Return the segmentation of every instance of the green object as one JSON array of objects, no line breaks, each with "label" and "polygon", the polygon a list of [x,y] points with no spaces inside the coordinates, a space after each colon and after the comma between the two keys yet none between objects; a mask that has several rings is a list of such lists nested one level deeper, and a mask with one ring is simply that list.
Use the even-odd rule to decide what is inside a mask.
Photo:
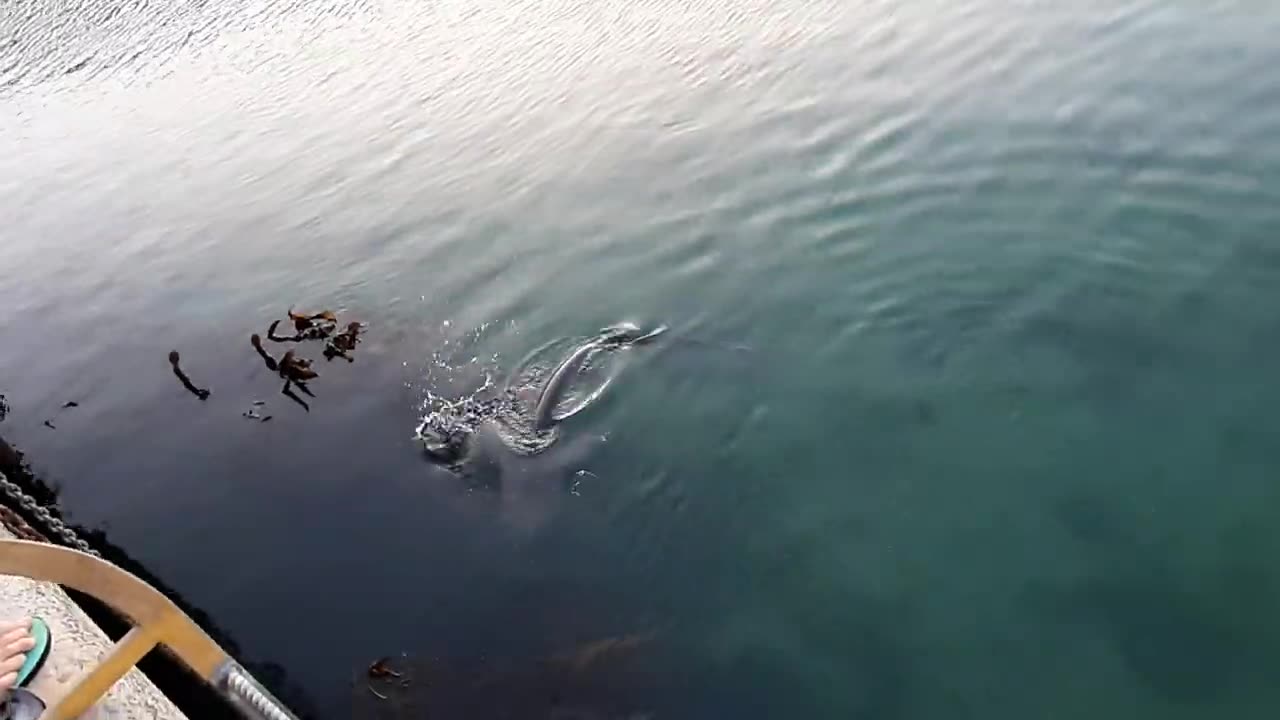
[{"label": "green object", "polygon": [[24,686],[31,680],[41,667],[49,653],[51,645],[51,633],[47,624],[41,618],[33,618],[30,630],[35,642],[34,648],[27,653],[25,661],[18,671],[16,683],[18,687]]}]

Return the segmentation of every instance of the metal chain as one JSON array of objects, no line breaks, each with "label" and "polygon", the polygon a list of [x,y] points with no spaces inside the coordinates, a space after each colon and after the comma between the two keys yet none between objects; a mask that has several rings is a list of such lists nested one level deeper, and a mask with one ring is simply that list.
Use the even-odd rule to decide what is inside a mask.
[{"label": "metal chain", "polygon": [[73,548],[96,557],[101,557],[99,553],[90,546],[60,519],[52,515],[49,510],[40,504],[17,485],[10,481],[4,473],[0,471],[0,489],[11,499],[34,516],[43,526],[54,532],[63,543]]},{"label": "metal chain", "polygon": [[7,506],[0,503],[0,524],[9,530],[18,539],[35,541],[48,544],[52,544],[50,540],[25,521],[22,516]]}]

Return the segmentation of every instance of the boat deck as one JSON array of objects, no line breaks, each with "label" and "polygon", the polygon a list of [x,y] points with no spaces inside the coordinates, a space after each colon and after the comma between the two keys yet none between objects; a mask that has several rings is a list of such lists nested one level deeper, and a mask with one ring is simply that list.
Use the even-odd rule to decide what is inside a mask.
[{"label": "boat deck", "polygon": [[[113,643],[59,586],[15,576],[0,575],[0,618],[38,616],[46,621],[51,630],[52,644],[49,656],[29,686],[33,693],[43,698],[53,697],[69,688],[80,675],[110,649]],[[184,714],[139,671],[135,668],[116,684],[94,708],[82,716],[86,720],[185,720]],[[0,540],[14,539],[14,535],[0,525]]]}]

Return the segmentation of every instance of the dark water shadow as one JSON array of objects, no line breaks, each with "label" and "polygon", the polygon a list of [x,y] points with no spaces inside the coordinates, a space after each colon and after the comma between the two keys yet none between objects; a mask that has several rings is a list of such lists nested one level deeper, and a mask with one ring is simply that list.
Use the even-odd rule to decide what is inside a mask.
[{"label": "dark water shadow", "polygon": [[1139,539],[1135,529],[1138,518],[1127,508],[1121,506],[1118,501],[1085,492],[1067,494],[1051,502],[1050,514],[1068,533],[1074,540],[1091,545],[1105,547],[1108,552],[1115,552],[1119,547],[1131,552],[1137,547]]},{"label": "dark water shadow", "polygon": [[718,684],[735,690],[723,691],[718,706],[734,708],[737,716],[759,718],[790,717],[846,717],[870,720],[898,720],[913,717],[914,705],[913,694],[921,689],[919,671],[903,648],[883,629],[860,624],[855,628],[836,630],[827,642],[840,644],[839,650],[829,645],[826,651],[837,671],[813,677],[784,656],[761,649],[744,654],[726,671]]},{"label": "dark water shadow", "polygon": [[448,718],[486,720],[513,718],[533,720],[625,720],[654,716],[649,712],[653,702],[665,693],[665,685],[676,678],[635,654],[644,640],[643,636],[604,639],[560,656],[530,659],[473,658],[448,660],[436,658],[393,658],[389,664],[401,678],[371,678],[364,672],[353,680],[351,718]]},{"label": "dark water shadow", "polygon": [[760,632],[746,631],[739,651],[709,675],[702,701],[694,704],[712,716],[756,718],[827,717],[897,720],[914,717],[925,707],[926,698],[937,689],[925,656],[916,650],[920,608],[910,595],[899,593],[884,595],[832,573],[825,532],[812,531],[761,548],[742,567],[715,579],[722,592],[705,591],[705,622],[713,628],[721,622],[726,608],[734,608],[740,597],[751,597],[756,608],[747,611]]},{"label": "dark water shadow", "polygon": [[1102,409],[1129,404],[1135,396],[1135,391],[1143,386],[1142,376],[1160,365],[1172,362],[1179,352],[1178,347],[1132,318],[1095,316],[1077,313],[1069,308],[1028,317],[1019,329],[1014,339],[1019,347],[1038,347],[1057,351],[1072,361],[1079,368],[1081,383],[1068,389],[1072,395],[1086,399]]},{"label": "dark water shadow", "polygon": [[1157,573],[1139,571],[1131,574],[1111,573],[1057,586],[1039,585],[1027,591],[1026,599],[1037,611],[1071,627],[1082,623],[1098,631],[1131,672],[1149,691],[1171,702],[1181,704],[1218,702],[1240,687],[1255,653],[1248,643],[1206,607],[1201,597],[1182,588],[1173,578]]},{"label": "dark water shadow", "polygon": [[1124,503],[1101,495],[1078,493],[1062,497],[1050,505],[1049,514],[1082,547],[1094,570],[1085,576],[1062,582],[1039,582],[1027,587],[1022,599],[1029,611],[1063,628],[1086,627],[1098,632],[1133,676],[1150,692],[1176,704],[1208,704],[1221,702],[1236,693],[1257,689],[1257,668],[1265,666],[1265,658],[1277,656],[1279,633],[1267,634],[1257,621],[1270,615],[1280,598],[1258,548],[1265,546],[1253,538],[1223,547],[1211,576],[1177,565],[1177,547],[1143,541],[1138,527],[1142,519]]},{"label": "dark water shadow", "polygon": [[[107,560],[145,581],[173,602],[302,719],[321,717],[307,693],[291,679],[283,667],[270,662],[255,662],[243,655],[229,633],[218,626],[209,615],[161,580],[119,546],[111,542],[105,531],[68,523],[69,527]],[[243,716],[209,686],[190,672],[185,666],[164,653],[152,652],[137,665],[191,720],[239,720]],[[53,516],[67,522],[59,508],[57,486],[33,473],[24,454],[0,437],[0,472],[50,511]],[[69,590],[68,594],[113,641],[122,638],[132,625],[105,605],[88,595]],[[13,507],[23,520],[49,538],[56,534],[23,508]]]},{"label": "dark water shadow", "polygon": [[535,455],[522,455],[510,449],[490,423],[484,423],[472,436],[466,457],[456,467],[455,474],[496,512],[504,527],[525,532],[539,530],[555,520],[572,492],[576,477],[574,472],[587,464],[587,460],[602,441],[598,436],[584,433],[560,438],[546,450]]}]

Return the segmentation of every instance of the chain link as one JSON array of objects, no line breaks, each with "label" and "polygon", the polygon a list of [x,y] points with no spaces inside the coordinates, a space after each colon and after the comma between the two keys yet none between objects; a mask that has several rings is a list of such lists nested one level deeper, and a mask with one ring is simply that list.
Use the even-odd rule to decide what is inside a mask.
[{"label": "chain link", "polygon": [[22,516],[6,505],[0,503],[0,523],[19,539],[52,544],[50,540],[25,521]]},{"label": "chain link", "polygon": [[101,557],[99,553],[90,546],[60,519],[52,515],[49,510],[40,504],[31,496],[25,492],[17,485],[10,481],[4,473],[0,471],[0,488],[8,497],[30,513],[45,527],[52,531],[66,545],[96,557]]}]

